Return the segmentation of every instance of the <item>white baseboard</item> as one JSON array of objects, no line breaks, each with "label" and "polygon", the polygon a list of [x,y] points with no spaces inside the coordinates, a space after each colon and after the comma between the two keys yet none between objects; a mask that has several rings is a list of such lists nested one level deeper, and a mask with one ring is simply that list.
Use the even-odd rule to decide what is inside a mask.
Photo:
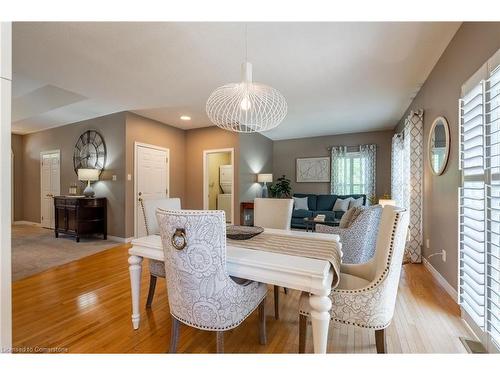
[{"label": "white baseboard", "polygon": [[110,240],[121,243],[127,243],[131,242],[134,238],[134,237],[125,238],[116,236],[109,235],[106,237]]},{"label": "white baseboard", "polygon": [[41,227],[41,223],[34,222],[28,221],[15,221],[11,224],[16,225],[30,225],[34,226]]},{"label": "white baseboard", "polygon": [[440,286],[442,286],[445,290],[452,298],[457,304],[459,303],[458,298],[458,294],[457,292],[447,281],[432,265],[426,258],[422,257],[422,261],[425,267],[426,267],[436,280]]}]

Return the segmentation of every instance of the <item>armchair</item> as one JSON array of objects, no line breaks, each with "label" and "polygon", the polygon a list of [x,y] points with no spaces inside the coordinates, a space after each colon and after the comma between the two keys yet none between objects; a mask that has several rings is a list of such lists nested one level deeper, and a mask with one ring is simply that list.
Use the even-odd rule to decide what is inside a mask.
[{"label": "armchair", "polygon": [[343,254],[342,263],[354,264],[366,262],[373,257],[375,251],[377,235],[382,212],[382,208],[379,204],[375,206],[356,208],[362,210],[350,225],[346,228],[335,227],[319,224],[316,225],[316,232],[339,234]]},{"label": "armchair", "polygon": [[[361,264],[345,264],[341,266],[340,282],[338,287],[331,292],[332,308],[330,312],[331,320],[341,323],[375,330],[377,353],[386,353],[385,330],[390,324],[393,317],[408,227],[409,217],[408,212],[391,206],[384,206],[376,244],[375,256],[368,262]],[[299,304],[299,352],[304,353],[307,327],[307,318],[310,314],[310,309],[307,293],[302,293]]]},{"label": "armchair", "polygon": [[157,214],[164,254],[169,306],[172,319],[170,351],[175,353],[180,323],[204,330],[217,331],[217,352],[223,352],[223,332],[236,327],[259,306],[260,344],[266,344],[265,319],[265,300],[268,285],[256,282],[248,282],[242,285],[232,280],[226,269],[226,228],[224,211],[179,211],[158,209]]}]

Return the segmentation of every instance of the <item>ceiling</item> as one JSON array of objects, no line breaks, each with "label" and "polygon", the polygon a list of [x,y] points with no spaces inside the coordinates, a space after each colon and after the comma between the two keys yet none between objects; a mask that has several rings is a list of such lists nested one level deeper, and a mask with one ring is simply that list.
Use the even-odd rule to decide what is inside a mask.
[{"label": "ceiling", "polygon": [[[58,23],[13,23],[13,131],[22,134],[67,124],[125,110],[184,129],[212,126],[205,112],[205,103],[212,90],[219,86],[240,80],[240,64],[245,60],[245,25],[241,23],[156,23],[109,22]],[[288,115],[279,127],[264,134],[272,139],[282,139],[368,131],[393,128],[405,111],[460,25],[456,22],[424,22],[416,23],[248,23],[248,59],[253,65],[253,80],[273,86],[286,97],[288,105]],[[179,120],[181,115],[191,115],[191,121]]]}]

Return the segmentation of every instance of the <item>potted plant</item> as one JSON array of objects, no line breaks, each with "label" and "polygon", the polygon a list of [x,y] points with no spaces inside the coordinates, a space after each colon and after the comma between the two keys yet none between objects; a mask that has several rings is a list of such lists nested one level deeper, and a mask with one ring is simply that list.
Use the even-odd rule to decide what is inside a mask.
[{"label": "potted plant", "polygon": [[290,179],[289,179],[285,177],[287,176],[283,175],[279,178],[278,178],[276,183],[274,184],[269,188],[271,193],[272,197],[279,198],[290,198],[291,194],[291,190]]}]

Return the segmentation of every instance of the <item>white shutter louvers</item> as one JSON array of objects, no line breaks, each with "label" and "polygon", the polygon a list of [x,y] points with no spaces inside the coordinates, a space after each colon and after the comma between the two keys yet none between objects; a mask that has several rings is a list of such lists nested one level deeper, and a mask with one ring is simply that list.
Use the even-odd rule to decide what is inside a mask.
[{"label": "white shutter louvers", "polygon": [[460,168],[462,172],[462,181],[459,197],[460,221],[459,236],[460,256],[459,260],[460,274],[459,291],[461,308],[480,330],[483,343],[490,349],[500,350],[500,77],[500,51],[465,84],[459,104],[460,134]]}]

